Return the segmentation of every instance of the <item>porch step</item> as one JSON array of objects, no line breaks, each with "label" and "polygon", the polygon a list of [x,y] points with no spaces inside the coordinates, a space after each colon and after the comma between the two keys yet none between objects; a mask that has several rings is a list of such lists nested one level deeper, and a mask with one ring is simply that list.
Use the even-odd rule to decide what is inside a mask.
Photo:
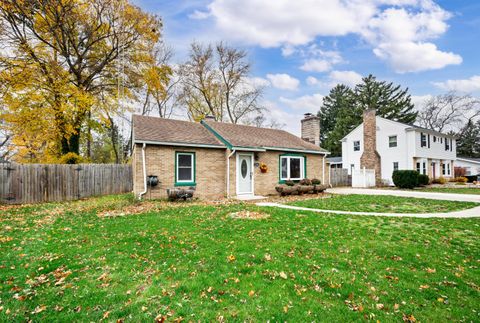
[{"label": "porch step", "polygon": [[237,194],[236,199],[244,201],[257,200],[265,199],[266,197],[258,195],[238,195]]}]

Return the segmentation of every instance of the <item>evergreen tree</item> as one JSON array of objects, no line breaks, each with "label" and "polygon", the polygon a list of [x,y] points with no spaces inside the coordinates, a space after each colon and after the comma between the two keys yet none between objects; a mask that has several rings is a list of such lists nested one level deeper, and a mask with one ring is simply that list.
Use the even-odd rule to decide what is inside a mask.
[{"label": "evergreen tree", "polygon": [[340,141],[348,132],[348,123],[352,121],[358,113],[355,112],[354,97],[354,93],[347,85],[340,84],[332,88],[328,96],[324,97],[322,106],[318,114],[320,118],[320,138],[322,147],[330,151],[333,156],[341,155],[341,145]]},{"label": "evergreen tree", "polygon": [[354,89],[355,97],[355,103],[361,112],[367,109],[375,109],[378,116],[388,119],[405,123],[412,124],[416,119],[418,114],[414,109],[414,105],[411,101],[411,97],[408,93],[408,88],[404,89],[401,89],[400,85],[396,85],[382,81],[377,81],[373,75],[370,75],[362,79],[362,83],[358,84]]},{"label": "evergreen tree", "polygon": [[457,155],[459,156],[476,158],[480,158],[480,120],[475,123],[470,119],[468,122],[458,135],[457,144]]},{"label": "evergreen tree", "polygon": [[373,74],[362,79],[362,83],[358,84],[353,91],[348,87],[344,85],[336,85],[325,98],[318,114],[321,120],[321,132],[320,137],[322,147],[330,151],[333,156],[341,155],[341,139],[361,123],[363,112],[367,109],[375,109],[378,116],[397,121],[412,124],[415,120],[418,114],[413,110],[414,106],[408,93],[408,89],[401,89],[400,85],[396,85],[382,81],[377,81]]}]

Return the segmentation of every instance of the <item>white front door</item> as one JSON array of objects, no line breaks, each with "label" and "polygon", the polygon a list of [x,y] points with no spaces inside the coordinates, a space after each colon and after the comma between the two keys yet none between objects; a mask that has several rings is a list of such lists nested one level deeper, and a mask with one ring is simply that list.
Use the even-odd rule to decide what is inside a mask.
[{"label": "white front door", "polygon": [[237,195],[244,194],[253,194],[253,174],[252,163],[253,156],[250,154],[238,154],[237,157]]}]

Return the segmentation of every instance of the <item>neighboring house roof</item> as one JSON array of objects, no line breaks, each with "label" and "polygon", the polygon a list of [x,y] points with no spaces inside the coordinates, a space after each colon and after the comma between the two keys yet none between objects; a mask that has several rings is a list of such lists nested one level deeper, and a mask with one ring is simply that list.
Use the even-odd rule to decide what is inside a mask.
[{"label": "neighboring house roof", "polygon": [[301,152],[320,153],[325,154],[329,152],[292,134],[283,130],[273,129],[227,123],[218,122],[207,120],[201,122],[208,128],[216,134],[218,138],[224,142],[230,149],[240,148],[246,148],[266,150],[280,150]]},{"label": "neighboring house roof", "polygon": [[133,115],[133,137],[135,142],[139,143],[152,143],[161,144],[206,146],[222,148],[226,147],[218,138],[199,123],[155,117]]},{"label": "neighboring house roof", "polygon": [[342,158],[341,156],[339,157],[330,157],[326,159],[328,163],[333,164],[338,164],[342,163]]},{"label": "neighboring house roof", "polygon": [[476,158],[466,157],[457,156],[457,160],[458,160],[480,164],[480,158]]}]

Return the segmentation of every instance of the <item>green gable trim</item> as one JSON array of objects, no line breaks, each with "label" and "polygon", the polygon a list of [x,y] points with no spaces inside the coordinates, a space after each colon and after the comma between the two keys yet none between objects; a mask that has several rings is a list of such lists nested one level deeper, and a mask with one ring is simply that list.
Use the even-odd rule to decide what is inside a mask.
[{"label": "green gable trim", "polygon": [[233,146],[231,143],[230,143],[217,132],[205,122],[202,120],[200,123],[208,130],[216,136],[217,138],[218,139],[227,146],[227,148],[231,150]]},{"label": "green gable trim", "polygon": [[[196,186],[196,154],[195,152],[187,151],[175,151],[175,160],[174,173],[175,181],[174,186]],[[178,154],[189,154],[193,156],[192,160],[193,174],[193,181],[189,182],[177,182],[177,164]]]},{"label": "green gable trim", "polygon": [[[304,178],[308,178],[307,175],[307,157],[305,154],[295,153],[286,153],[284,154],[280,154],[279,157],[278,162],[279,174],[278,172],[279,178],[278,184],[284,184],[286,180],[282,180],[281,177],[281,157],[289,157],[287,156],[296,157],[303,157],[304,159]],[[301,180],[293,180],[293,182],[298,182]]]}]

